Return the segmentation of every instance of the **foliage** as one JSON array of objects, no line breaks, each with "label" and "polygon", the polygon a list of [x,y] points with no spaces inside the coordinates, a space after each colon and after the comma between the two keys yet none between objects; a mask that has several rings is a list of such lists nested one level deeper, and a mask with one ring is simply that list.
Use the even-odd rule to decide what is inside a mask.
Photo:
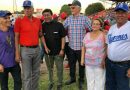
[{"label": "foliage", "polygon": [[89,15],[94,14],[103,10],[105,10],[105,8],[102,4],[97,2],[98,3],[94,3],[89,5],[88,6],[85,10],[85,15]]},{"label": "foliage", "polygon": [[60,13],[64,12],[68,14],[66,15],[71,15],[71,11],[69,6],[65,4],[65,5],[62,6],[60,12]]}]

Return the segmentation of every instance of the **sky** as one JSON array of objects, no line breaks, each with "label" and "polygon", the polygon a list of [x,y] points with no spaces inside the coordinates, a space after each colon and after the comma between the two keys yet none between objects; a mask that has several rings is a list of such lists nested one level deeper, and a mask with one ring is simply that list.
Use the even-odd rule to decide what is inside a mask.
[{"label": "sky", "polygon": [[[64,6],[62,5],[72,3],[73,0],[31,0],[33,3],[35,10],[38,9],[43,9],[44,10],[46,8],[50,8],[54,13],[58,14],[61,8],[61,6]],[[23,9],[22,6],[24,0],[0,0],[0,10],[10,10],[12,13],[15,9],[16,12],[16,10],[21,11]],[[89,4],[97,2],[101,2],[101,0],[78,0],[81,2],[82,8],[81,12],[84,13],[85,9]],[[104,3],[102,4],[107,8],[111,6],[110,4]],[[16,3],[13,2],[16,1]]]}]

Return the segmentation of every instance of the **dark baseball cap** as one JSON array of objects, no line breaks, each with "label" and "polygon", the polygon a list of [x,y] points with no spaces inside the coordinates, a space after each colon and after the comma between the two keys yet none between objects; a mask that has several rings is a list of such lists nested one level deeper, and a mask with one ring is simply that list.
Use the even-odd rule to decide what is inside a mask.
[{"label": "dark baseball cap", "polygon": [[81,3],[77,0],[75,0],[71,3],[73,4],[68,4],[68,6],[72,6],[72,5],[81,7]]},{"label": "dark baseball cap", "polygon": [[29,0],[27,0],[23,2],[23,7],[33,7],[33,3]]}]

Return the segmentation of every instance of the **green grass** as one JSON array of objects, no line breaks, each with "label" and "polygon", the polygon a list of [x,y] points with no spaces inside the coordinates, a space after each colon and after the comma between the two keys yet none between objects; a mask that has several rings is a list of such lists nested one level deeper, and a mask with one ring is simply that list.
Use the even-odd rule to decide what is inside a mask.
[{"label": "green grass", "polygon": [[[48,73],[46,69],[42,70],[41,72],[39,84],[39,88],[41,88],[38,90],[47,90],[48,86]],[[77,82],[72,84],[73,85],[64,85],[64,82],[69,79],[69,70],[64,70],[64,77],[62,90],[79,90],[78,87],[78,79],[77,81]],[[56,90],[56,89],[57,83],[56,85],[57,81],[56,71],[54,68],[54,90]],[[12,77],[10,77],[9,80],[9,90],[13,90],[13,84]],[[86,90],[86,83],[85,81],[83,88],[84,86],[84,90]],[[44,68],[46,67],[41,67]],[[78,78],[78,74],[77,77]]]}]

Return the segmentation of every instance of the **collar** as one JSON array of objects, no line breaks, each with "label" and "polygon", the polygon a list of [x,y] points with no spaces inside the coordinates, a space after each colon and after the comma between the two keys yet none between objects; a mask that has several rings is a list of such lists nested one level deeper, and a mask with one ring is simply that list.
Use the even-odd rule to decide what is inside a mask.
[{"label": "collar", "polygon": [[81,14],[79,14],[75,16],[73,14],[72,16],[73,18],[77,18],[81,16]]},{"label": "collar", "polygon": [[[26,16],[22,17],[27,20],[31,20]],[[32,21],[36,19],[34,18],[36,17],[32,16]]]}]

